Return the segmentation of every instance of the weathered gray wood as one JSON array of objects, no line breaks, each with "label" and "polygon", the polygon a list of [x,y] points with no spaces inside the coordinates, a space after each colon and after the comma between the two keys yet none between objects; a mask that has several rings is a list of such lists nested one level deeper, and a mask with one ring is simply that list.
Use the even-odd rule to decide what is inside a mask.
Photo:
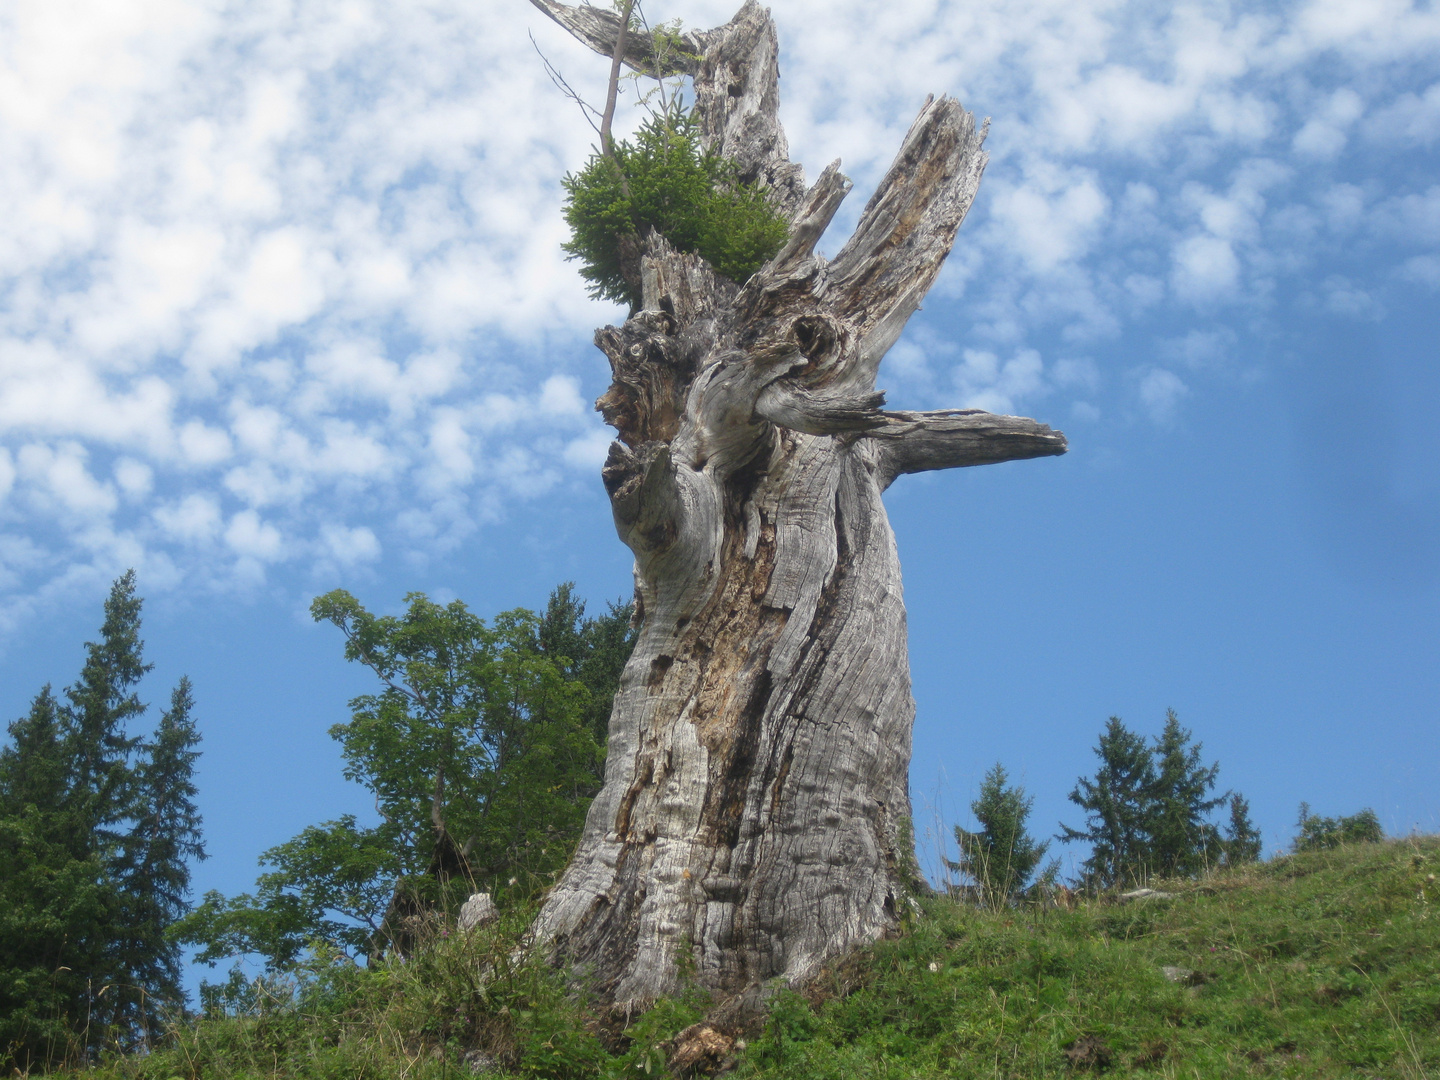
[{"label": "weathered gray wood", "polygon": [[[1035,421],[963,410],[923,413],[882,411],[875,370],[930,287],[974,196],[985,162],[983,132],[953,98],[927,101],[846,246],[828,263],[813,248],[851,186],[834,163],[807,192],[779,125],[775,33],[769,14],[750,1],[727,26],[691,35],[705,55],[692,69],[705,138],[766,188],[793,221],[786,247],[748,282],[733,284],[651,234],[642,262],[643,309],[595,336],[612,365],[613,383],[596,406],[619,432],[603,471],[619,536],[634,552],[639,639],[614,702],[604,787],[592,806],[577,854],[539,913],[534,934],[562,960],[589,972],[598,991],[628,1008],[677,989],[681,966],[744,1009],[775,975],[798,983],[837,955],[894,927],[914,876],[907,779],[913,718],[899,562],[880,493],[901,473],[1064,453],[1064,436]],[[615,49],[604,13],[534,1],[602,55]]]},{"label": "weathered gray wood", "polygon": [[[571,6],[548,0],[530,0],[534,5],[579,40],[605,56],[613,56],[622,20],[615,12],[587,5]],[[682,50],[668,50],[663,57],[657,57],[650,39],[642,35],[628,36],[623,59],[626,65],[643,74],[666,76],[694,73],[699,63],[691,58],[704,53],[707,44],[705,36],[689,31],[682,35],[686,47]]]},{"label": "weathered gray wood", "polygon": [[1065,437],[1041,423],[1025,418],[997,415],[978,410],[943,410],[930,412],[883,412],[882,423],[869,431],[876,441],[878,455],[877,478],[885,488],[900,474],[977,465],[1064,453]]}]

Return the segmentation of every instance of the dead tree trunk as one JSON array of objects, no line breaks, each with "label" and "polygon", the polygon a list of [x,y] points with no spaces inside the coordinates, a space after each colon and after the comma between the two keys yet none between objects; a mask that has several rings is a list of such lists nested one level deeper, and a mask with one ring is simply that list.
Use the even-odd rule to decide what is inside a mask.
[{"label": "dead tree trunk", "polygon": [[[618,1004],[639,1006],[677,988],[683,967],[720,995],[750,995],[775,975],[802,981],[829,959],[894,927],[914,872],[907,776],[913,718],[900,568],[881,494],[899,474],[1064,453],[1064,436],[1033,420],[966,410],[887,412],[875,387],[876,368],[928,291],[975,194],[986,159],[974,118],[950,97],[927,101],[843,250],[828,263],[813,247],[852,185],[832,163],[808,189],[777,121],[777,43],[770,14],[751,1],[724,27],[687,35],[698,61],[686,59],[709,146],[737,162],[742,175],[765,185],[792,220],[787,246],[747,282],[738,285],[651,235],[642,261],[643,304],[622,326],[600,329],[595,341],[611,361],[614,382],[597,406],[619,434],[602,472],[619,535],[634,553],[640,635],[614,703],[604,788],[593,804],[577,854],[544,905],[534,931],[561,959],[590,971],[600,992]],[[607,57],[614,53],[619,19],[599,9],[533,1],[576,36]],[[624,57],[642,69],[650,56],[644,35],[630,35]]]}]

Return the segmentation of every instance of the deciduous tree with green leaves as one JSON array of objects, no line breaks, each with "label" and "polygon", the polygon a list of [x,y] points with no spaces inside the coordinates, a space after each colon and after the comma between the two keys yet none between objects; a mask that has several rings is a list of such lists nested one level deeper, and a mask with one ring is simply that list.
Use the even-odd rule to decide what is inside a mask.
[{"label": "deciduous tree with green leaves", "polygon": [[502,613],[488,624],[459,601],[441,605],[418,593],[408,595],[403,615],[374,615],[344,589],[327,593],[312,604],[312,616],[342,630],[346,658],[370,668],[382,689],[351,700],[351,719],[330,729],[342,748],[346,777],[369,788],[381,821],[362,827],[352,814],[309,828],[290,841],[264,852],[256,893],[227,898],[212,892],[180,928],[181,939],[200,946],[199,959],[209,963],[244,953],[260,954],[277,970],[292,966],[310,945],[320,943],[353,956],[407,953],[431,912],[454,907],[476,889],[490,891],[501,904],[531,896],[567,861],[599,778],[604,749],[594,734],[630,650],[629,607],[612,605],[606,616],[588,620],[569,583],[553,591],[544,617],[522,608]]}]

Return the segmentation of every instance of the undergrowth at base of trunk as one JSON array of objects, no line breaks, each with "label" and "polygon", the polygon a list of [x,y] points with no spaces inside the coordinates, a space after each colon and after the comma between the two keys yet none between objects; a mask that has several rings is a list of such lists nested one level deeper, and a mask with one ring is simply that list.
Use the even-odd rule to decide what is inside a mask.
[{"label": "undergrowth at base of trunk", "polygon": [[[904,937],[855,953],[800,993],[777,989],[750,1028],[706,1034],[719,1049],[689,1068],[780,1080],[963,1077],[1165,1076],[1170,1077],[1425,1077],[1440,1074],[1440,888],[1440,837],[1419,837],[1294,855],[1192,881],[1155,885],[1161,895],[1122,903],[1114,896],[1080,900],[1073,909],[1018,907],[993,912],[934,897]],[[663,1003],[642,1016],[615,1016],[588,1007],[582,981],[534,961],[512,962],[525,922],[518,913],[499,925],[437,940],[412,961],[365,968],[319,960],[289,983],[254,986],[227,1014],[184,1020],[148,1055],[113,1058],[86,1075],[102,1080],[197,1078],[458,1078],[484,1074],[555,1078],[664,1076],[682,1060],[676,1035],[702,1019],[709,1003],[697,996]]]}]

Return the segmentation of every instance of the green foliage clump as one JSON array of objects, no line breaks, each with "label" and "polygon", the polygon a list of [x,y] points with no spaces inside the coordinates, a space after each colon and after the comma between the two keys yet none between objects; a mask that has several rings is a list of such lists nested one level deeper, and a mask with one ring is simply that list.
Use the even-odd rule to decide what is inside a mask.
[{"label": "green foliage clump", "polygon": [[971,810],[982,828],[976,833],[955,825],[954,832],[960,856],[956,861],[945,860],[948,868],[966,875],[973,880],[983,903],[990,907],[1000,907],[1011,902],[1025,889],[1048,847],[1048,842],[1038,842],[1026,831],[1026,821],[1034,801],[1020,786],[1010,787],[1004,766],[997,762],[983,777],[978,799],[971,803]]},{"label": "green foliage clump", "polygon": [[179,949],[167,933],[188,907],[189,860],[204,857],[193,775],[199,735],[191,715],[193,700],[189,681],[183,677],[172,693],[170,705],[148,736],[134,733],[131,726],[148,711],[136,690],[152,666],[145,662],[140,634],[142,603],[132,570],[114,582],[105,604],[99,641],[87,643],[85,663],[77,681],[58,698],[48,685],[33,699],[29,713],[9,726],[10,744],[0,750],[0,1071],[42,1069],[62,1060],[85,1060],[104,1048],[142,1048],[160,1027],[163,1015],[183,1002]]},{"label": "green foliage clump", "polygon": [[636,641],[632,626],[633,604],[612,603],[605,614],[592,618],[586,616],[586,604],[575,595],[573,582],[564,582],[553,590],[538,624],[535,642],[538,651],[556,665],[565,677],[583,684],[589,690],[589,703],[584,712],[586,724],[598,742],[606,740],[613,701],[623,670]]},{"label": "green foliage clump", "polygon": [[1301,802],[1298,825],[1300,831],[1294,842],[1294,850],[1298,852],[1313,851],[1334,848],[1343,844],[1376,843],[1383,839],[1383,829],[1375,812],[1367,807],[1355,815],[1336,817],[1324,817],[1311,814],[1309,804]]},{"label": "green foliage clump", "polygon": [[256,891],[229,898],[213,891],[173,932],[176,939],[199,947],[198,960],[210,964],[247,953],[263,957],[270,972],[291,972],[316,946],[353,959],[411,952],[417,933],[475,891],[487,890],[501,907],[523,904],[565,865],[577,841],[586,810],[601,780],[605,724],[621,670],[633,645],[629,606],[614,605],[600,618],[588,619],[568,583],[554,590],[544,616],[522,608],[502,613],[488,624],[457,600],[445,606],[411,593],[403,616],[375,616],[343,589],[320,596],[311,614],[343,631],[346,658],[372,670],[382,689],[351,700],[352,719],[330,730],[342,747],[346,777],[370,789],[382,821],[366,828],[349,815],[305,829],[299,836],[264,853]]},{"label": "green foliage clump", "polygon": [[678,250],[700,255],[720,274],[742,283],[779,250],[787,236],[787,223],[758,186],[740,181],[733,163],[702,148],[697,114],[674,107],[651,115],[632,139],[613,142],[613,157],[597,151],[578,173],[567,175],[563,182],[567,197],[564,214],[573,238],[563,246],[569,258],[579,260],[592,297],[640,306],[639,260],[647,234],[657,230]]},{"label": "green foliage clump", "polygon": [[[1101,764],[1093,778],[1080,778],[1068,798],[1088,814],[1083,830],[1061,825],[1061,842],[1085,841],[1093,845],[1090,857],[1082,863],[1082,882],[1091,889],[1140,884],[1153,876],[1192,876],[1222,865],[1239,865],[1259,857],[1260,837],[1248,815],[1248,802],[1230,792],[1212,797],[1219,773],[1218,764],[1203,764],[1201,743],[1191,743],[1191,732],[1183,728],[1173,710],[1169,710],[1164,728],[1151,747],[1144,737],[1129,730],[1118,717],[1111,717],[1094,751]],[[1231,814],[1226,835],[1207,818],[1211,812],[1228,801]]]},{"label": "green foliage clump", "polygon": [[568,975],[522,947],[536,908],[521,904],[507,909],[496,923],[464,933],[437,927],[407,956],[388,956],[362,966],[323,946],[311,951],[286,972],[269,972],[251,979],[234,970],[227,982],[212,988],[201,1016],[175,1019],[167,1038],[145,1055],[116,1056],[86,1073],[88,1080],[172,1080],[176,1077],[203,1077],[207,1080],[258,1080],[263,1077],[317,1080],[390,1080],[395,1077],[437,1080],[478,1074],[564,1080],[666,1075],[664,1042],[701,1017],[706,999],[692,992],[626,1019],[593,1009]]}]

